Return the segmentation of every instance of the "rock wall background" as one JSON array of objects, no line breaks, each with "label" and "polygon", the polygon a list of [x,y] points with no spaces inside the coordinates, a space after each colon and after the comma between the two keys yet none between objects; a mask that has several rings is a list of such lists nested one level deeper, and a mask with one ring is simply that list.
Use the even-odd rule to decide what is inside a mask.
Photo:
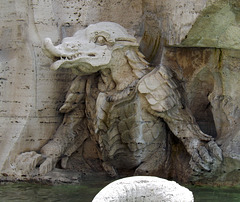
[{"label": "rock wall background", "polygon": [[106,0],[14,0],[8,1],[0,0],[1,5],[0,20],[0,120],[0,172],[10,174],[12,163],[18,153],[34,150],[38,151],[55,132],[62,119],[62,115],[58,111],[64,100],[65,95],[73,76],[69,70],[59,70],[55,72],[49,69],[51,60],[44,56],[41,48],[44,37],[50,37],[54,43],[59,43],[65,36],[70,36],[79,29],[100,21],[111,21],[119,23],[126,28],[141,41],[141,49],[148,60],[154,64],[162,63],[172,68],[186,90],[186,100],[203,131],[208,133],[215,137],[223,150],[225,160],[222,169],[226,174],[219,176],[219,181],[229,180],[230,182],[239,180],[240,157],[239,110],[239,85],[240,80],[238,75],[240,67],[239,48],[239,31],[240,27],[239,20],[240,3],[236,0],[194,0],[190,2],[186,0],[159,0],[114,0],[110,2]]},{"label": "rock wall background", "polygon": [[1,25],[0,32],[1,40],[0,45],[1,49],[0,54],[0,69],[1,73],[0,78],[0,130],[0,170],[8,169],[12,161],[19,152],[34,150],[38,150],[54,134],[56,129],[61,121],[62,117],[58,110],[62,104],[69,85],[73,77],[71,71],[62,70],[55,72],[49,69],[51,62],[43,53],[41,48],[43,39],[49,36],[56,43],[61,41],[63,37],[70,36],[81,28],[98,21],[114,21],[121,24],[134,32],[139,32],[142,13],[142,5],[141,1],[111,1],[111,5],[106,1],[83,1],[73,0],[69,1],[53,0],[32,0],[28,1],[24,0],[7,1],[1,0]]}]

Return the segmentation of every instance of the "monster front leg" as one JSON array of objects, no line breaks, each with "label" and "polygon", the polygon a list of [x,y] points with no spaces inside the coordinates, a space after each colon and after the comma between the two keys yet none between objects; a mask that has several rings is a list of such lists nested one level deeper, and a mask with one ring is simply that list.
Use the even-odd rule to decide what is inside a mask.
[{"label": "monster front leg", "polygon": [[201,172],[201,170],[210,172],[216,170],[222,160],[222,152],[221,150],[212,137],[202,132],[195,120],[191,113],[188,109],[174,108],[164,113],[161,113],[161,116],[168,125],[173,134],[181,140],[185,147],[187,151],[191,156],[190,164],[192,169],[198,172]]},{"label": "monster front leg", "polygon": [[63,157],[67,155],[71,155],[83,142],[88,136],[83,130],[84,126],[85,114],[85,106],[84,102],[85,94],[86,77],[82,77],[78,76],[73,81],[67,94],[66,99],[64,105],[60,108],[60,112],[65,113],[63,122],[61,124],[54,135],[52,140],[42,147],[39,154],[34,151],[26,152],[21,154],[16,158],[15,163],[15,173],[18,175],[30,175],[39,165],[39,174],[43,175],[55,168],[57,162]]},{"label": "monster front leg", "polygon": [[84,127],[84,111],[75,109],[73,114],[66,114],[62,123],[59,127],[52,140],[51,140],[45,145],[41,148],[40,152],[42,156],[44,159],[43,163],[40,165],[39,170],[39,175],[43,175],[55,168],[56,164],[60,159],[61,161],[61,167],[64,168],[66,167],[68,157],[78,148],[81,146],[84,141],[88,138],[88,134],[85,132]]},{"label": "monster front leg", "polygon": [[191,156],[190,164],[193,170],[200,172],[203,170],[208,171],[216,170],[222,160],[222,151],[214,141],[212,137],[205,134],[201,131],[190,111],[187,107],[183,106],[180,92],[178,90],[178,86],[173,77],[173,75],[169,68],[162,66],[155,69],[141,80],[140,81],[138,86],[138,90],[145,100],[145,104],[151,114],[163,118],[166,123],[175,136],[179,138],[183,143],[187,151]]}]

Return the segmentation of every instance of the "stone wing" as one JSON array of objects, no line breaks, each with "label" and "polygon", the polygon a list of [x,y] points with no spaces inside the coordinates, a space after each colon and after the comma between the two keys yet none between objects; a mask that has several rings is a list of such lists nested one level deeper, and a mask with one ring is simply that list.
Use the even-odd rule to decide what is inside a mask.
[{"label": "stone wing", "polygon": [[177,85],[173,79],[173,75],[170,69],[167,68],[163,66],[161,66],[157,69],[155,69],[147,75],[141,80],[140,81],[138,87],[138,91],[145,96],[146,99],[150,105],[151,109],[158,112],[164,112],[169,110],[176,106],[182,106],[181,101],[181,97],[179,91],[177,90],[178,86]]}]

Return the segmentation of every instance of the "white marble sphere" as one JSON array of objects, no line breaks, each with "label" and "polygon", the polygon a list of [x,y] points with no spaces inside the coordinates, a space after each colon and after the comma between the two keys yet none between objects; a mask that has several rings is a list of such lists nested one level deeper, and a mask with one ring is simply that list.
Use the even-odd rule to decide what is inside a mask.
[{"label": "white marble sphere", "polygon": [[127,202],[125,201],[132,202],[144,202],[148,201],[155,202],[193,202],[194,200],[192,192],[186,188],[173,181],[170,181],[156,177],[150,176],[136,176],[132,177],[129,177],[114,181],[102,189],[94,198],[92,202]]}]

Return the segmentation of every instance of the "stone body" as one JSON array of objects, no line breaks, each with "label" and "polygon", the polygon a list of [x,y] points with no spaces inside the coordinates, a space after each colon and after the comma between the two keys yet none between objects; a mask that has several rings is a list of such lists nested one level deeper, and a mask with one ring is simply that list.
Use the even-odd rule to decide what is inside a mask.
[{"label": "stone body", "polygon": [[[43,160],[37,154],[26,158],[26,153],[20,154],[15,163],[17,172],[21,171],[23,175],[27,175],[36,165],[40,164],[39,172],[42,176],[52,170],[60,159],[63,168],[67,166],[67,158],[81,146],[88,137],[95,143],[104,169],[110,176],[115,176],[123,170],[130,171],[138,175],[159,175],[160,171],[165,169],[170,157],[167,147],[168,143],[165,122],[171,131],[183,144],[190,157],[189,166],[192,172],[189,177],[194,173],[199,176],[204,172],[214,174],[222,160],[222,152],[211,136],[204,134],[197,125],[189,109],[185,106],[170,68],[162,66],[151,69],[138,49],[139,45],[134,37],[128,34],[126,30],[118,24],[110,22],[102,22],[88,26],[88,27],[75,33],[73,37],[64,38],[60,45],[54,46],[49,38],[45,39],[44,48],[44,53],[55,60],[51,67],[54,71],[60,68],[71,68],[78,76],[74,79],[66,96],[65,102],[59,111],[66,114],[64,119],[53,138],[40,150]],[[90,133],[84,132],[84,126]]]},{"label": "stone body", "polygon": [[111,183],[105,187],[94,197],[93,202],[99,202],[110,201],[123,202],[128,201],[132,202],[139,201],[149,201],[156,202],[160,201],[177,202],[194,202],[193,193],[186,188],[180,185],[173,181],[169,181],[161,178],[146,176],[136,176],[134,177],[130,177],[117,180]]},{"label": "stone body", "polygon": [[[5,179],[5,176],[14,176],[15,171],[21,177],[21,170],[16,171],[14,162],[19,160],[18,156],[22,153],[25,157],[22,162],[28,161],[29,171],[42,157],[40,150],[52,137],[63,121],[63,114],[59,113],[59,109],[63,104],[70,85],[75,77],[71,70],[62,68],[57,71],[53,71],[48,68],[53,61],[45,56],[42,51],[42,43],[46,37],[50,37],[54,44],[59,44],[62,39],[91,24],[101,21],[113,21],[120,24],[138,39],[141,51],[146,57],[145,59],[156,67],[161,63],[163,67],[171,68],[174,78],[178,80],[179,90],[183,99],[203,132],[215,138],[223,153],[223,162],[214,177],[206,172],[201,173],[201,183],[232,184],[236,184],[240,182],[239,136],[239,68],[239,39],[238,35],[239,23],[239,4],[237,0],[210,0],[202,1],[194,0],[190,2],[186,0],[180,1],[172,0],[168,1],[160,0],[128,1],[101,1],[86,0],[57,1],[33,1],[14,0],[1,2],[0,51],[0,167],[1,179]],[[75,146],[71,148],[56,166],[79,171],[83,173],[99,173],[103,172],[97,145],[89,136],[89,132],[85,123],[74,129],[81,131],[82,137]],[[167,151],[171,154],[164,169],[159,172],[162,177],[186,181],[191,181],[188,177],[191,172],[189,165],[190,157],[182,143],[170,133],[166,126],[167,137],[162,142],[167,141]],[[86,120],[85,115],[85,103],[83,103],[75,113],[76,117],[72,114],[71,119],[81,122],[81,117]],[[63,132],[65,127],[61,126]],[[71,124],[68,120],[66,124]]]}]

